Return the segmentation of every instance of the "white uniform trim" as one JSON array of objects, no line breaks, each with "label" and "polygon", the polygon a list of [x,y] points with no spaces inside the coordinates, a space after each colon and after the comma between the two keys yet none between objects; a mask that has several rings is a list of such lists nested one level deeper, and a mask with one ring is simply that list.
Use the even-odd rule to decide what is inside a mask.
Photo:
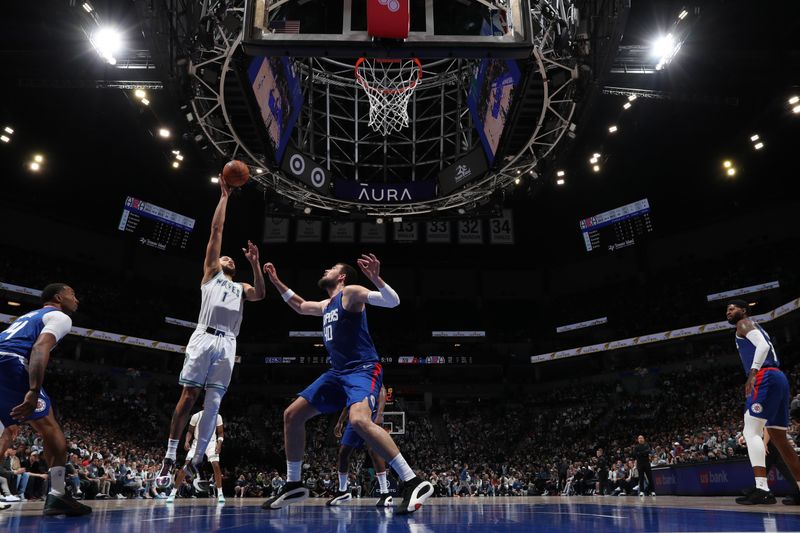
[{"label": "white uniform trim", "polygon": [[52,311],[42,315],[42,320],[44,327],[40,333],[49,333],[53,335],[57,342],[69,333],[72,328],[72,322],[70,317],[61,311]]}]

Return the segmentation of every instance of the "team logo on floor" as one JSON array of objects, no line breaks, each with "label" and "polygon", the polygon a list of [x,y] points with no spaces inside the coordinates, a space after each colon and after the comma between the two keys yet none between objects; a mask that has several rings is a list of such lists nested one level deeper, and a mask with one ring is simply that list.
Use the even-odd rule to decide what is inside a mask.
[{"label": "team logo on floor", "polygon": [[37,406],[35,410],[36,414],[42,412],[46,409],[46,405],[45,401],[41,398],[39,398],[37,402]]},{"label": "team logo on floor", "polygon": [[763,410],[762,404],[758,403],[753,403],[751,407],[752,412],[756,414],[760,414]]}]

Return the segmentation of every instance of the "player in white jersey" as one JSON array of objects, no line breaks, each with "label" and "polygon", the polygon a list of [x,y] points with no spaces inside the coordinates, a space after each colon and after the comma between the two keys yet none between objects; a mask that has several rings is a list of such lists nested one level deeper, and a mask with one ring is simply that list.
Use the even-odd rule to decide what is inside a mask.
[{"label": "player in white jersey", "polygon": [[[201,307],[197,327],[186,348],[186,356],[178,383],[184,387],[172,417],[167,451],[156,481],[157,487],[164,488],[171,484],[179,439],[201,390],[205,389],[203,408],[204,415],[197,424],[198,449],[205,450],[214,433],[215,422],[222,398],[228,387],[232,374],[236,349],[236,339],[241,324],[244,301],[259,301],[265,297],[265,284],[263,274],[260,269],[258,248],[248,240],[248,248],[242,250],[253,271],[255,285],[233,282],[236,271],[234,260],[228,256],[220,257],[223,229],[230,189],[220,177],[221,196],[213,216],[204,264],[204,276],[201,283]],[[184,467],[187,477],[196,478],[200,454]]]},{"label": "player in white jersey", "polygon": [[[205,451],[205,454],[212,466],[214,472],[215,484],[219,503],[224,503],[225,500],[222,488],[222,475],[219,460],[219,456],[224,438],[224,430],[223,421],[221,415],[217,414],[216,419],[216,428],[215,433],[209,441]],[[186,432],[184,448],[188,453],[186,459],[187,466],[197,454],[197,427],[201,418],[203,415],[203,411],[199,411],[190,418],[188,431]],[[167,503],[172,503],[184,478],[184,473],[182,470],[177,473],[174,486],[167,500]]]}]

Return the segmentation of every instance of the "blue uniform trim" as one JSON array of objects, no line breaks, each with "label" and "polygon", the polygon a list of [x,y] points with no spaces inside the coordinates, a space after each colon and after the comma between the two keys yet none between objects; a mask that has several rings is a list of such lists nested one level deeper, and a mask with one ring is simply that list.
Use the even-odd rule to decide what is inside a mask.
[{"label": "blue uniform trim", "polygon": [[[742,364],[744,368],[745,374],[749,374],[752,366],[755,354],[755,345],[749,339],[740,337],[736,335],[735,340]],[[758,323],[753,324],[763,335],[766,340],[769,344],[769,351],[761,368],[770,367],[780,368],[780,364],[775,350],[769,335]]]}]

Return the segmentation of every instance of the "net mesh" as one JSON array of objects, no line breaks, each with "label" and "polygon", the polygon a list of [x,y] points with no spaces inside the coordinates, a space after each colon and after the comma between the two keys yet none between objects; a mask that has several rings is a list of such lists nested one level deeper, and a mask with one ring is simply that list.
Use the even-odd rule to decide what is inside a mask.
[{"label": "net mesh", "polygon": [[385,136],[408,126],[409,122],[408,109],[408,103],[414,91],[422,77],[422,65],[418,59],[381,59],[359,58],[355,67],[355,74],[356,80],[366,94],[370,102],[369,125],[376,131]]}]

